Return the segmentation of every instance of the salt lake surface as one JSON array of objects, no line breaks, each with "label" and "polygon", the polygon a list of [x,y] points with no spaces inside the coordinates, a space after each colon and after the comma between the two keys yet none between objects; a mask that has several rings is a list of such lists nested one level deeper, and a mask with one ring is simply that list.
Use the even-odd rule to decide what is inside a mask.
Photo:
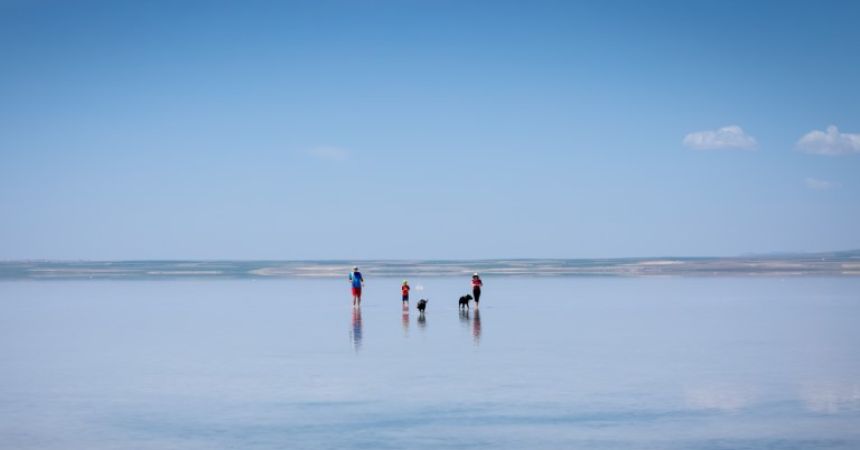
[{"label": "salt lake surface", "polygon": [[480,312],[458,313],[457,298],[468,290],[468,277],[413,279],[413,302],[422,295],[431,299],[425,317],[401,311],[397,278],[369,279],[361,312],[352,309],[346,279],[87,281],[0,281],[0,449],[19,449],[534,448],[637,449],[860,449],[860,278],[743,278],[487,277]]}]

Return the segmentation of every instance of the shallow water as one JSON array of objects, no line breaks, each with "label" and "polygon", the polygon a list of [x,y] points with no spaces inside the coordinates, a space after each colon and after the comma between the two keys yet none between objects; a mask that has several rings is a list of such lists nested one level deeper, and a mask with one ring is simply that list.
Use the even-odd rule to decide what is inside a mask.
[{"label": "shallow water", "polygon": [[434,278],[412,280],[414,305],[421,295],[431,299],[423,319],[414,309],[402,314],[397,278],[369,279],[360,314],[351,307],[347,281],[324,279],[157,281],[6,281],[0,285],[0,449],[411,448],[766,449],[860,449],[860,326],[860,278],[535,278],[487,277],[480,312],[458,313],[457,298],[468,289],[468,279]]}]

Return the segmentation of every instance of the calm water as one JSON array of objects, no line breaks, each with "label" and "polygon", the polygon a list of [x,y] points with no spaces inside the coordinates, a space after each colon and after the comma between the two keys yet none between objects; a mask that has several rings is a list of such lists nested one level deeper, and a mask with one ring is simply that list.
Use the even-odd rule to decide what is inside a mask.
[{"label": "calm water", "polygon": [[346,280],[54,281],[9,281],[0,283],[0,448],[23,449],[525,448],[652,449],[860,449],[860,278],[486,278],[482,310],[461,316],[455,302],[468,288],[468,279],[433,278],[411,280],[414,304],[420,295],[431,298],[425,318],[400,310],[399,279],[369,279],[361,313],[352,310]]}]

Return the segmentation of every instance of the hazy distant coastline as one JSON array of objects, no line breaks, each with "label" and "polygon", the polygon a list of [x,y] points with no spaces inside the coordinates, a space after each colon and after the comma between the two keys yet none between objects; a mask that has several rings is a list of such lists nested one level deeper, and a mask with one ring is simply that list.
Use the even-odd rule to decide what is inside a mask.
[{"label": "hazy distant coastline", "polygon": [[477,271],[486,276],[860,276],[860,250],[823,253],[764,255],[733,257],[668,257],[600,259],[499,259],[464,261],[445,260],[421,261],[371,260],[359,261],[10,261],[0,262],[0,280],[33,279],[154,279],[177,278],[311,278],[342,277],[354,263],[359,264],[366,275],[381,277],[422,276],[461,276]]}]

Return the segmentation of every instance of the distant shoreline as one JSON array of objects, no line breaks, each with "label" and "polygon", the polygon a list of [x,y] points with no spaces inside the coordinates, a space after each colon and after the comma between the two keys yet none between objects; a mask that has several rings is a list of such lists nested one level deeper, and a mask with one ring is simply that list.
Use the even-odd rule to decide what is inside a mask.
[{"label": "distant shoreline", "polygon": [[330,278],[343,277],[354,264],[358,264],[365,275],[377,277],[430,277],[463,276],[478,272],[485,276],[614,276],[623,277],[658,276],[860,276],[860,250],[842,252],[730,257],[665,257],[643,258],[553,259],[514,259],[410,261],[395,260],[335,261],[52,261],[0,261],[0,280],[101,279],[238,279],[305,278]]}]

